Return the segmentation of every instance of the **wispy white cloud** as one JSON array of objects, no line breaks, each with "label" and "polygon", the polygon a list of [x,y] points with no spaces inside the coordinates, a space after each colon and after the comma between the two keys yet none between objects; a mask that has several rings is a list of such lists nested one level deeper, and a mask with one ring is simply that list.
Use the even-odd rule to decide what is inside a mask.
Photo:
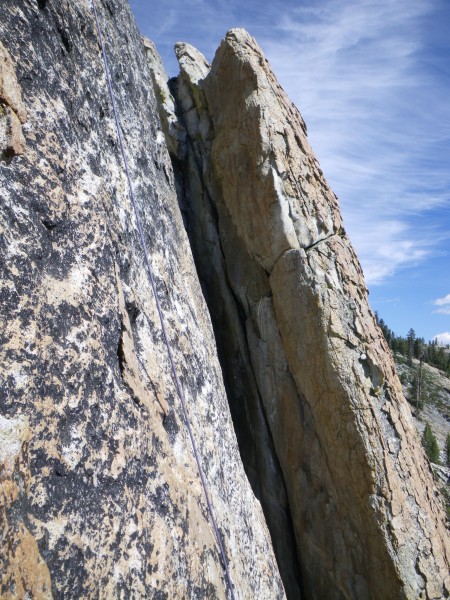
[{"label": "wispy white cloud", "polygon": [[440,306],[446,305],[450,305],[450,294],[447,294],[447,295],[441,298],[436,299],[434,302],[435,305]]},{"label": "wispy white cloud", "polygon": [[443,332],[445,333],[438,334],[434,337],[440,345],[449,345],[450,343],[450,332]]},{"label": "wispy white cloud", "polygon": [[400,221],[391,220],[387,221],[373,221],[369,218],[360,215],[358,223],[358,217],[354,217],[356,223],[351,219],[347,220],[361,232],[356,241],[359,254],[365,257],[364,268],[366,280],[374,285],[382,282],[388,277],[393,275],[397,269],[407,264],[416,264],[423,260],[430,252],[430,242],[419,243],[415,240],[408,239],[408,233],[406,225]]},{"label": "wispy white cloud", "polygon": [[450,294],[447,294],[447,295],[441,298],[436,299],[433,303],[436,306],[441,307],[432,312],[437,314],[441,314],[450,315]]}]

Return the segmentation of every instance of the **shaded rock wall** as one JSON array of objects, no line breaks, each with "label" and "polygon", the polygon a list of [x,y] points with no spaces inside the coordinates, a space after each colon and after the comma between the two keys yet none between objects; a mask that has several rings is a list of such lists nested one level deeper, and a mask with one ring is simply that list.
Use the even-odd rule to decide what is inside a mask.
[{"label": "shaded rock wall", "polygon": [[[19,1],[2,1],[1,37],[0,126],[7,111],[10,120],[1,135],[0,186],[0,542],[1,598],[227,598],[227,589],[196,466],[172,378],[161,329],[136,232],[90,2]],[[228,559],[237,599],[285,597],[262,512],[245,477],[233,430],[210,322],[178,207],[169,157],[162,141],[150,76],[139,35],[126,2],[107,0],[97,2],[135,192],[177,368],[187,398],[188,410]],[[16,114],[24,141],[18,146],[10,142],[12,114]]]},{"label": "shaded rock wall", "polygon": [[[441,598],[449,595],[448,545],[443,512],[389,353],[370,308],[361,268],[344,230],[336,197],[329,188],[308,143],[303,119],[280,87],[256,42],[243,30],[231,30],[222,43],[211,66],[188,44],[176,44],[181,73],[170,89],[151,46],[147,47],[163,121],[172,125],[166,128],[175,166],[179,168],[179,196],[199,272],[214,323],[229,398],[247,472],[264,507],[289,598],[297,598],[299,585],[294,557],[283,550],[283,541],[296,546],[305,598],[360,599]],[[291,518],[295,544],[283,537]],[[281,476],[285,484],[273,492]]]}]

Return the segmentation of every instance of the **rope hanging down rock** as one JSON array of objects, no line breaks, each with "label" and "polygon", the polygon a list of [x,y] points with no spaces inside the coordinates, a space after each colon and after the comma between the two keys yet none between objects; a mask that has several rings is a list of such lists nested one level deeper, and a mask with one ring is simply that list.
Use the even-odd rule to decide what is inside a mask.
[{"label": "rope hanging down rock", "polygon": [[170,362],[173,377],[181,404],[187,429],[190,438],[210,517],[219,549],[227,582],[232,600],[235,600],[234,592],[224,548],[215,519],[206,481],[200,461],[194,437],[188,416],[184,394],[175,365],[171,348],[158,295],[140,218],[134,193],[127,158],[111,81],[110,72],[100,25],[95,3],[95,0],[91,0],[105,71],[111,104],[113,111],[117,135],[124,165],[125,172],[128,184],[130,198],[135,216],[138,233],[143,252],[148,275],[152,289]]}]

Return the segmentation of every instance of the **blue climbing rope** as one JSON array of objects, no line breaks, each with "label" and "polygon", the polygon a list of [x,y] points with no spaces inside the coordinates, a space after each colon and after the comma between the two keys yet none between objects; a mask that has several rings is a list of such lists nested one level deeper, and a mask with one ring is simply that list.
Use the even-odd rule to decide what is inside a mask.
[{"label": "blue climbing rope", "polygon": [[101,29],[95,3],[95,0],[91,0],[104,66],[110,98],[112,106],[118,139],[129,189],[129,193],[135,216],[138,233],[143,252],[148,275],[152,289],[171,366],[173,377],[181,404],[188,433],[190,438],[204,493],[208,510],[221,557],[227,582],[232,600],[236,600],[229,571],[228,563],[223,545],[214,515],[213,509],[210,499],[206,480],[204,475],[187,411],[185,398],[174,361],[172,352],[166,329],[163,315],[151,266],[150,260],[134,193],[120,123],[113,91],[108,62]]}]

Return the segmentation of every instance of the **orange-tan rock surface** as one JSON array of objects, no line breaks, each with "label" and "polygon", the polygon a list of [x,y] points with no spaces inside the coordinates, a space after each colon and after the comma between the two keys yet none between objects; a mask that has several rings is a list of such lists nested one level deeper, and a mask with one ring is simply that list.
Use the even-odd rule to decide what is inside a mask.
[{"label": "orange-tan rock surface", "polygon": [[[305,125],[296,107],[288,100],[254,38],[239,28],[226,34],[210,67],[200,53],[186,43],[175,45],[181,71],[177,81],[160,93],[167,114],[174,110],[187,136],[186,142],[174,149],[174,165],[179,164],[179,196],[200,276],[212,315],[228,393],[246,470],[266,513],[289,599],[298,597],[300,587],[306,599],[437,599],[450,594],[448,538],[442,506],[398,381],[392,357],[370,309],[362,271],[343,226],[336,197],[329,188],[307,140]],[[290,514],[297,552],[290,562],[282,547],[283,535],[276,525],[281,512]],[[265,464],[279,464],[287,498],[273,502],[274,470],[259,469],[255,456],[266,456]],[[248,413],[253,414],[263,413],[251,438],[255,447],[248,448],[238,430]],[[158,75],[158,62],[150,58],[155,84],[164,88],[164,77]],[[241,374],[258,389],[242,390]],[[301,572],[296,580],[294,561]],[[268,437],[272,446],[263,446]]]},{"label": "orange-tan rock surface", "polygon": [[30,437],[30,432],[25,418],[8,419],[0,416],[0,570],[2,582],[2,598],[6,600],[29,597],[47,599],[52,597],[50,575],[46,564],[39,552],[38,545],[20,515],[20,510],[15,510],[28,496],[30,484],[30,473],[28,459],[28,444]]},{"label": "orange-tan rock surface", "polygon": [[20,87],[17,80],[14,64],[8,51],[0,40],[0,156],[4,159],[17,155],[23,154],[25,150],[25,140],[22,129],[22,125],[26,120],[26,110],[22,100]]}]

